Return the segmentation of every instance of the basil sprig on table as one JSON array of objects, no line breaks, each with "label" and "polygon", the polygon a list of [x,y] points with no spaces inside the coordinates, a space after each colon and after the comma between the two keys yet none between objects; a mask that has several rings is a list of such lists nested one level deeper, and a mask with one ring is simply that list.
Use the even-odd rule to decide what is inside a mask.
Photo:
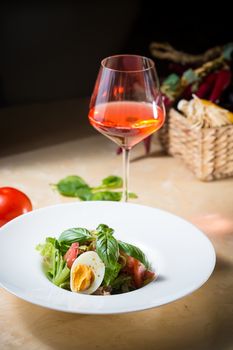
[{"label": "basil sprig on table", "polygon": [[123,184],[123,182],[122,178],[118,176],[110,175],[102,180],[102,184],[94,189],[97,190],[102,190],[108,188],[116,189],[118,188],[122,188]]},{"label": "basil sprig on table", "polygon": [[115,280],[119,273],[122,267],[120,263],[118,262],[120,254],[120,251],[124,252],[128,255],[138,260],[148,269],[150,268],[149,263],[144,253],[137,247],[131,244],[123,242],[117,239],[113,236],[114,230],[108,226],[104,224],[100,224],[96,229],[97,230],[90,231],[84,228],[74,228],[68,229],[62,232],[58,240],[59,245],[67,249],[72,243],[77,242],[81,244],[92,241],[94,244],[97,253],[105,265],[105,271],[104,282],[106,286],[110,285]]},{"label": "basil sprig on table", "polygon": [[80,189],[89,189],[89,187],[87,183],[80,177],[75,175],[70,175],[72,176],[67,176],[67,177],[59,181],[58,184],[55,185],[57,189],[62,195],[70,197],[78,197],[80,193]]},{"label": "basil sprig on table", "polygon": [[[123,184],[122,178],[118,176],[111,175],[103,179],[100,186],[95,187],[91,187],[87,184],[85,180],[79,176],[75,175],[71,175],[66,177],[62,179],[56,184],[54,186],[58,191],[61,195],[71,197],[76,197],[83,201],[101,201],[99,200],[108,201],[120,201],[122,197],[122,191],[111,191],[113,190],[122,188]],[[129,198],[137,198],[137,195],[134,193],[129,193]]]}]

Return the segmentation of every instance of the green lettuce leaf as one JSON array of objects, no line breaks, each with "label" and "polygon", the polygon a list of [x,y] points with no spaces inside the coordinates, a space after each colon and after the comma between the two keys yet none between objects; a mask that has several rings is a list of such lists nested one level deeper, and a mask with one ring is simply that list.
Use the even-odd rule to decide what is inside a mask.
[{"label": "green lettuce leaf", "polygon": [[60,287],[62,287],[63,284],[69,280],[70,274],[70,269],[67,267],[66,262],[63,258],[62,252],[60,250],[60,246],[58,241],[54,238],[48,237],[45,242],[46,243],[37,245],[36,249],[38,250],[43,257],[43,265],[44,271],[47,277],[56,285]]}]

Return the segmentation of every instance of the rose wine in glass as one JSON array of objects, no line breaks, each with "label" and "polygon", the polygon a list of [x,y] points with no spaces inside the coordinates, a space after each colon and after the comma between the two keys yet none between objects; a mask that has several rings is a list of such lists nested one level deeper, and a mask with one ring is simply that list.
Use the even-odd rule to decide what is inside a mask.
[{"label": "rose wine in glass", "polygon": [[93,127],[116,143],[122,148],[123,154],[124,177],[123,200],[128,201],[128,185],[129,153],[131,148],[156,131],[163,125],[165,118],[165,111],[161,95],[159,89],[158,79],[153,61],[145,57],[134,55],[119,55],[105,58],[102,62],[90,103],[89,120]]}]

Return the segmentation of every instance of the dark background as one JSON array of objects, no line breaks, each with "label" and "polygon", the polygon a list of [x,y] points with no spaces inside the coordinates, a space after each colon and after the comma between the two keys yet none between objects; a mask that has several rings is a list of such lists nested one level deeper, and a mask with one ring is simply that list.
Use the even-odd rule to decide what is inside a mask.
[{"label": "dark background", "polygon": [[[167,1],[152,1],[126,0],[108,1],[104,0],[94,1],[20,1],[16,2],[6,1],[1,2],[0,9],[0,21],[1,25],[0,40],[1,49],[0,62],[0,107],[67,99],[86,96],[90,96],[101,59],[106,56],[121,53],[134,53],[150,56],[148,47],[151,41],[167,41],[179,49],[194,53],[199,53],[212,46],[233,41],[231,12],[224,2],[211,6],[207,9],[197,3],[187,2],[186,6],[182,5],[177,2],[171,4]],[[158,71],[161,75],[161,65],[158,61]]]},{"label": "dark background", "polygon": [[[169,41],[175,48],[192,53],[200,53],[211,47],[233,41],[232,28],[232,14],[229,6],[222,1],[217,6],[213,4],[192,2],[185,3],[165,1],[122,0],[112,1],[102,0],[58,1],[11,1],[1,0],[0,5],[0,127],[1,132],[0,143],[0,157],[78,138],[96,132],[90,126],[87,119],[89,100],[99,67],[101,59],[110,55],[125,53],[150,56],[149,46],[152,41]],[[167,64],[157,61],[156,66],[160,77],[166,74]]]}]

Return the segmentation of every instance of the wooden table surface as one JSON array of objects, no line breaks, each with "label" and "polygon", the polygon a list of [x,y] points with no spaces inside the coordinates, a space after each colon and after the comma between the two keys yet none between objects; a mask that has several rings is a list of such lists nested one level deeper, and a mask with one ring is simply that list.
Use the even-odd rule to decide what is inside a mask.
[{"label": "wooden table surface", "polygon": [[[131,154],[130,189],[138,194],[139,198],[135,202],[167,210],[192,222],[206,233],[214,245],[217,255],[217,263],[214,273],[205,285],[192,294],[180,300],[164,306],[145,311],[118,315],[98,316],[71,314],[55,311],[36,306],[21,300],[2,289],[0,291],[0,349],[81,349],[85,350],[100,349],[118,349],[199,350],[233,350],[233,196],[233,179],[207,183],[199,182],[180,161],[164,155],[161,151],[155,136],[150,157],[145,157],[142,145],[137,146]],[[84,127],[87,132],[82,131],[84,120],[78,126],[76,139],[72,136],[72,140],[20,153],[0,157],[0,186],[13,186],[25,191],[31,199],[35,208],[74,200],[61,197],[50,188],[49,184],[55,183],[64,176],[71,174],[78,174],[94,185],[99,183],[102,178],[110,174],[121,175],[122,168],[121,157],[116,155],[114,144],[106,138]],[[19,115],[24,110],[19,109]]]}]

